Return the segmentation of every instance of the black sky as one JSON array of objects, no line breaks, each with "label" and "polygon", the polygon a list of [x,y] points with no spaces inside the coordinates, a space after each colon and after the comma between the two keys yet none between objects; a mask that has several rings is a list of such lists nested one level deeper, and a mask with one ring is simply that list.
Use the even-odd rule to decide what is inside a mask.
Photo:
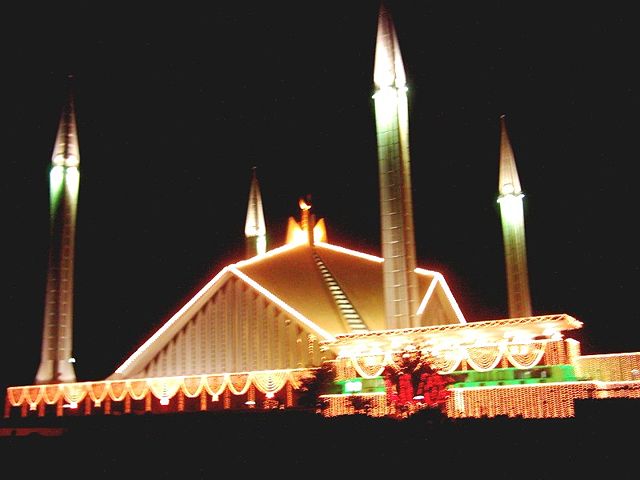
[{"label": "black sky", "polygon": [[[282,244],[288,216],[297,216],[297,198],[311,193],[315,214],[327,221],[329,241],[380,255],[377,161],[371,93],[377,1],[355,2],[285,2],[177,7],[143,9],[92,7],[31,11],[3,10],[4,81],[2,111],[4,227],[3,270],[3,340],[1,384],[18,385],[32,383],[39,362],[48,239],[48,169],[68,72],[75,75],[81,168],[77,231],[74,342],[78,380],[104,378],[225,264],[243,258],[243,233],[251,166],[257,166],[271,246]],[[505,114],[525,197],[526,230],[533,313],[569,313],[586,324],[577,336],[585,354],[640,350],[637,333],[638,243],[635,184],[638,126],[637,27],[630,7],[607,3],[470,2],[397,1],[391,3],[409,81],[411,154],[418,265],[443,272],[468,321],[507,317],[504,264],[497,196],[499,116]]]}]

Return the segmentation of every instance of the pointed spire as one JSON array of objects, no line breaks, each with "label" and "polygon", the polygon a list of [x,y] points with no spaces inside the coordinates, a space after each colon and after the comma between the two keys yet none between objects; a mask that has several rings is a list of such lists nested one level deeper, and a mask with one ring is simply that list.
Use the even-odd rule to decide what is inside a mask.
[{"label": "pointed spire", "polygon": [[500,115],[500,155],[499,178],[499,192],[501,196],[510,194],[519,195],[522,191],[516,167],[514,153],[511,145],[506,127],[505,115]]},{"label": "pointed spire", "polygon": [[264,253],[266,252],[266,228],[261,195],[256,173],[255,165],[252,169],[251,181],[245,226],[245,235],[247,239],[247,254],[249,257]]},{"label": "pointed spire", "polygon": [[310,245],[314,245],[314,238],[315,216],[310,212],[312,204],[311,203],[311,196],[309,193],[304,199],[302,198],[299,199],[299,207],[301,211],[301,228],[303,232],[305,232],[307,240]]},{"label": "pointed spire", "polygon": [[68,79],[68,85],[67,100],[62,111],[60,119],[52,156],[52,163],[55,165],[61,165],[69,167],[75,167],[79,165],[80,158],[75,110],[75,100],[72,86],[73,76],[69,74]]},{"label": "pointed spire", "polygon": [[377,35],[374,66],[374,81],[375,85],[378,89],[391,86],[402,87],[406,86],[406,77],[396,32],[390,13],[382,1],[379,9]]}]

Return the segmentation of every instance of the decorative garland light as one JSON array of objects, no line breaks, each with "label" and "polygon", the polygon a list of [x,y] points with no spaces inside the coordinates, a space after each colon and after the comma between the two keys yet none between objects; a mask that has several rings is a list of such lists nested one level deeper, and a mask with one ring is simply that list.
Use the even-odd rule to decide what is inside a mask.
[{"label": "decorative garland light", "polygon": [[504,354],[508,361],[517,368],[522,369],[530,368],[539,364],[545,352],[545,343],[541,342],[533,342],[529,344],[519,345],[509,345],[504,350]]},{"label": "decorative garland light", "polygon": [[[242,395],[249,393],[247,400],[256,402],[254,388],[265,395],[264,408],[284,407],[273,397],[285,387],[285,407],[293,406],[293,390],[300,388],[303,378],[309,374],[308,369],[296,369],[182,377],[170,377],[12,387],[7,388],[5,417],[9,416],[11,407],[20,408],[21,415],[26,416],[29,411],[37,411],[37,416],[45,416],[45,405],[55,405],[56,415],[62,415],[64,410],[76,409],[84,399],[85,404],[80,414],[91,415],[91,405],[102,406],[105,415],[111,414],[111,401],[124,402],[123,413],[131,413],[131,400],[143,400],[146,413],[152,411],[151,397],[159,398],[161,405],[168,405],[177,395],[176,404],[179,412],[184,406],[184,397],[204,399],[204,411],[208,395],[214,403],[224,394],[226,409],[231,407],[231,394]],[[590,368],[601,368],[605,374],[617,380],[603,381],[553,382],[537,384],[452,388],[446,402],[446,414],[450,417],[490,417],[500,415],[528,418],[545,418],[570,417],[574,415],[574,400],[581,398],[640,398],[640,379],[619,380],[622,375],[634,376],[640,369],[640,352],[628,355],[620,354],[578,357],[576,361],[576,372]],[[517,345],[513,343],[437,351],[433,366],[442,358],[450,362],[466,356],[470,363],[484,369],[495,362],[495,358],[503,355],[518,368],[528,368],[539,363],[545,353],[553,356],[553,360],[565,358],[563,352],[553,353],[565,343],[541,341]],[[403,353],[408,355],[426,352],[416,349],[403,351],[394,358],[390,355],[373,355],[343,359],[341,368],[350,374],[360,374],[364,378],[378,370],[381,362],[387,365],[399,367]],[[405,400],[416,408],[428,401],[429,384],[423,382],[415,387],[404,378],[401,383],[405,388],[395,392],[398,401]],[[375,416],[392,414],[397,408],[384,393],[358,393],[366,398],[371,407],[367,414]],[[338,397],[321,396],[330,402],[321,414],[329,416],[353,412],[352,395]],[[568,344],[568,348],[574,356],[579,346]],[[551,360],[545,357],[548,365]]]},{"label": "decorative garland light", "polygon": [[[360,356],[352,355],[349,357],[354,368],[361,377],[368,379],[378,377],[382,374],[385,368],[391,360],[391,352],[386,352],[385,354],[379,355],[368,355]],[[364,359],[364,365],[362,364],[361,359]]]},{"label": "decorative garland light", "polygon": [[[14,407],[27,408],[32,411],[38,410],[38,415],[43,416],[45,412],[38,409],[45,405],[59,405],[61,410],[65,404],[69,409],[72,404],[77,405],[83,400],[91,401],[96,408],[101,407],[105,401],[128,402],[132,400],[145,400],[145,411],[151,411],[150,396],[160,399],[160,405],[168,405],[171,399],[178,395],[190,398],[196,398],[204,393],[210,396],[212,402],[217,402],[221,394],[232,393],[236,395],[244,395],[251,389],[255,389],[265,394],[267,398],[272,399],[276,393],[287,387],[287,405],[293,405],[293,389],[301,388],[301,380],[307,373],[306,368],[294,370],[275,370],[233,374],[225,374],[179,377],[166,377],[97,382],[85,382],[17,387],[8,387],[6,396],[8,408]],[[110,413],[110,404],[104,404],[104,414]],[[90,407],[85,406],[85,414],[91,414]]]}]

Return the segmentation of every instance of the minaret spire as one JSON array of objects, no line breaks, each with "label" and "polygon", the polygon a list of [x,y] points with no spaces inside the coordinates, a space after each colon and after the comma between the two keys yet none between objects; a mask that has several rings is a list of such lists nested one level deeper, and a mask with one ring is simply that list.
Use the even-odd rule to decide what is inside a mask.
[{"label": "minaret spire", "polygon": [[306,198],[299,198],[299,207],[301,211],[301,223],[300,225],[302,230],[306,235],[308,244],[312,246],[314,245],[314,241],[315,215],[310,211],[312,206],[311,199],[311,195],[307,194]]},{"label": "minaret spire", "polygon": [[52,155],[52,162],[50,170],[50,238],[48,272],[47,276],[41,358],[35,381],[39,384],[74,382],[76,378],[73,364],[72,347],[74,255],[76,217],[79,182],[79,163],[80,159],[73,91],[69,82],[68,98],[62,111]]},{"label": "minaret spire", "polygon": [[266,227],[260,190],[256,174],[256,167],[252,167],[252,171],[250,188],[245,228],[245,232],[247,248],[247,258],[249,258],[266,252]]},{"label": "minaret spire", "polygon": [[418,304],[418,291],[415,271],[416,263],[409,150],[408,105],[406,91],[406,78],[396,33],[390,13],[382,2],[379,10],[374,69],[375,104],[379,173],[382,253],[384,260],[383,269],[384,294],[387,328],[404,328],[418,326],[416,315]]},{"label": "minaret spire", "polygon": [[516,167],[513,151],[506,127],[505,115],[501,115],[500,120],[500,140],[499,193],[498,200],[500,208],[504,247],[507,282],[509,317],[514,318],[531,316],[532,312],[528,276],[523,206],[523,194]]}]

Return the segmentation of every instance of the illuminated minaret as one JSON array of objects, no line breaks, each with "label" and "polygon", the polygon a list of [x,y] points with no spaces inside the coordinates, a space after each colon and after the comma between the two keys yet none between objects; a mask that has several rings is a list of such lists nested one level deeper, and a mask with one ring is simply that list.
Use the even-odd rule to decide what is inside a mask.
[{"label": "illuminated minaret", "polygon": [[249,258],[266,252],[266,229],[262,201],[258,182],[256,174],[256,168],[253,166],[245,227],[246,244],[247,248],[246,253],[247,258]]},{"label": "illuminated minaret", "polygon": [[76,380],[73,362],[72,348],[73,304],[74,252],[77,203],[79,183],[79,150],[73,93],[70,89],[67,102],[62,111],[52,156],[52,164],[50,170],[50,235],[49,258],[45,300],[41,358],[35,382],[41,384],[72,382]]},{"label": "illuminated minaret", "polygon": [[415,313],[418,306],[417,278],[414,271],[416,266],[408,133],[408,109],[406,79],[397,37],[390,13],[382,3],[379,11],[374,70],[374,93],[379,168],[381,231],[382,255],[384,259],[383,269],[384,294],[387,328],[404,328],[418,326]]},{"label": "illuminated minaret", "polygon": [[500,208],[504,247],[507,283],[509,317],[514,318],[531,316],[531,303],[528,278],[523,207],[523,195],[516,167],[515,160],[511,144],[508,136],[504,114],[500,118],[500,155],[499,178],[499,194],[498,201]]}]

